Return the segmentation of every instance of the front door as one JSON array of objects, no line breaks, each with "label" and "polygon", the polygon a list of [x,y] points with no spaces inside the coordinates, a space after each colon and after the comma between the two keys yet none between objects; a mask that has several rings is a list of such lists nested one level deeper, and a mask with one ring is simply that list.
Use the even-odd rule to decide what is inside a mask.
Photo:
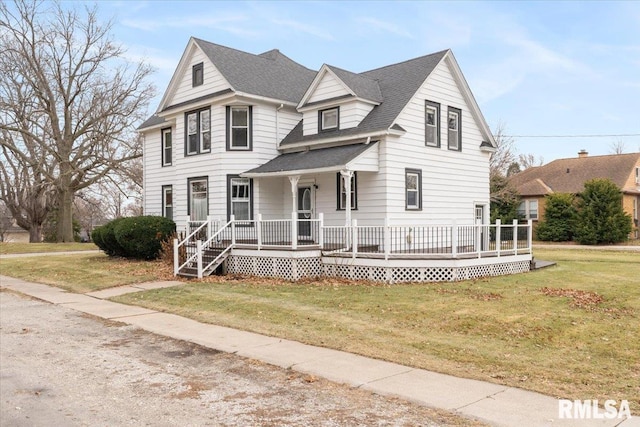
[{"label": "front door", "polygon": [[298,234],[299,240],[309,240],[312,238],[311,233],[311,222],[306,220],[311,220],[313,217],[313,211],[312,186],[302,186],[298,187],[297,204],[298,219],[303,221],[298,221]]}]

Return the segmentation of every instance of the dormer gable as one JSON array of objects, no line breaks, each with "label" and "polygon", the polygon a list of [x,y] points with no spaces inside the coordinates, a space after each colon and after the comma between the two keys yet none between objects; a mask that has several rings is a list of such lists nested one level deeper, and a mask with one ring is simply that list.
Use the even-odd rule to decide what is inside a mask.
[{"label": "dormer gable", "polygon": [[189,41],[159,105],[157,112],[160,113],[175,106],[183,104],[213,94],[224,92],[235,91],[233,87],[218,69],[198,44],[196,40],[192,37]]},{"label": "dormer gable", "polygon": [[303,112],[303,135],[309,135],[357,127],[364,118],[374,107],[382,102],[383,98],[377,81],[359,75],[342,69],[324,64],[319,71],[298,105],[298,111]]}]

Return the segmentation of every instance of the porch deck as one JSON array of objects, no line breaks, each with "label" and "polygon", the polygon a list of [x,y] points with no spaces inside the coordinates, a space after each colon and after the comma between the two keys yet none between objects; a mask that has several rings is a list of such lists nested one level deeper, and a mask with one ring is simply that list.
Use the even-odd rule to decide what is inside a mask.
[{"label": "porch deck", "polygon": [[[292,270],[291,277],[298,278],[306,275],[327,275],[321,264],[337,266],[346,262],[355,265],[375,264],[376,268],[391,268],[395,265],[401,265],[405,268],[457,268],[463,264],[448,261],[478,260],[477,265],[501,264],[531,260],[531,223],[520,224],[464,225],[433,226],[429,225],[391,225],[390,220],[385,220],[383,225],[361,226],[354,220],[350,226],[330,226],[324,224],[322,215],[317,219],[263,220],[258,214],[258,220],[242,221],[233,219],[226,224],[210,219],[204,222],[190,223],[190,234],[181,243],[175,242],[177,253],[183,252],[175,261],[175,274],[180,274],[180,269],[186,266],[193,271],[197,265],[198,277],[209,274],[229,257],[244,257],[243,267],[231,268],[231,271],[265,275],[272,275],[264,271],[273,271],[276,276],[288,276],[282,272],[288,268]],[[281,260],[299,260],[305,257],[317,259],[316,266],[303,273],[296,266],[300,261],[276,261]],[[202,260],[202,252],[216,253],[216,258]],[[274,267],[256,267],[259,263],[272,263]],[[254,268],[246,267],[251,262]],[[278,262],[283,265],[276,268]]]}]

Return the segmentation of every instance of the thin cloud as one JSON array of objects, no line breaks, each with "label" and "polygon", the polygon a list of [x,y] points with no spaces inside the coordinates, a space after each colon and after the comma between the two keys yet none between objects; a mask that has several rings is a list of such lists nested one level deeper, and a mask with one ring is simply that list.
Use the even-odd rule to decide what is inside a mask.
[{"label": "thin cloud", "polygon": [[276,25],[287,27],[296,31],[304,33],[326,40],[330,41],[334,41],[335,39],[331,34],[321,29],[302,22],[290,20],[272,20],[271,22]]},{"label": "thin cloud", "polygon": [[398,36],[412,39],[414,38],[411,33],[404,29],[390,22],[384,21],[371,17],[363,17],[355,19],[359,23],[369,25],[375,29],[390,33]]},{"label": "thin cloud", "polygon": [[216,16],[210,16],[188,17],[183,18],[177,17],[173,17],[164,20],[158,19],[151,20],[129,19],[122,20],[123,25],[128,27],[145,31],[154,31],[166,28],[183,28],[204,27],[228,30],[226,24],[242,22],[249,20],[245,15],[237,14],[238,15]]}]

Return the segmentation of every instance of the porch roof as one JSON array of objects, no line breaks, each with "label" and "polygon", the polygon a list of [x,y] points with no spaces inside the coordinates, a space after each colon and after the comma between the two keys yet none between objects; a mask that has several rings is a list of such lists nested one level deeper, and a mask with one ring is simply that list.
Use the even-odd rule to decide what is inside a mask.
[{"label": "porch roof", "polygon": [[355,171],[378,171],[378,146],[377,141],[370,143],[361,143],[283,154],[258,167],[242,173],[241,176],[252,178],[299,175],[311,173],[336,172],[345,169]]}]

